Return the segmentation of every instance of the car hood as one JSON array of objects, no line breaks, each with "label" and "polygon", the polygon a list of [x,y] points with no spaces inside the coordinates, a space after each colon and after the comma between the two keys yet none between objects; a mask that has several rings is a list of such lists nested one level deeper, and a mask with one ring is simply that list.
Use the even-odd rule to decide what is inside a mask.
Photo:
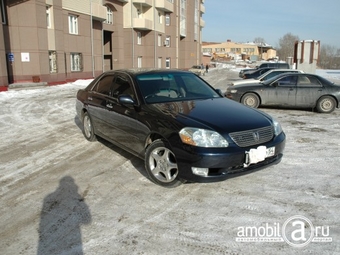
[{"label": "car hood", "polygon": [[253,78],[249,78],[251,79],[247,79],[233,82],[232,85],[234,86],[238,86],[242,84],[247,84],[256,83],[260,83],[260,81]]},{"label": "car hood", "polygon": [[267,85],[266,86],[263,82],[259,81],[256,81],[255,79],[255,81],[247,83],[238,84],[235,86],[231,86],[227,87],[227,91],[233,90],[236,89],[240,89],[244,88],[249,89],[250,86],[252,90],[253,89],[265,88]]},{"label": "car hood", "polygon": [[259,128],[271,125],[272,121],[270,116],[258,110],[246,106],[226,98],[211,98],[213,99],[195,100],[189,101],[171,102],[151,105],[158,110],[156,111],[161,111],[163,116],[174,119],[181,126],[204,128],[214,130],[221,133],[227,133],[246,130]]}]

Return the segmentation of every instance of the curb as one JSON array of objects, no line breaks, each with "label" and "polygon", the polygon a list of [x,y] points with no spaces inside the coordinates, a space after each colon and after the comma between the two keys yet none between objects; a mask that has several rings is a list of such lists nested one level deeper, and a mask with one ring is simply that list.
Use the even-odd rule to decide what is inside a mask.
[{"label": "curb", "polygon": [[31,83],[27,82],[22,82],[24,83],[17,83],[9,84],[8,89],[9,90],[28,89],[39,88],[40,88],[48,86],[48,83],[46,82]]}]

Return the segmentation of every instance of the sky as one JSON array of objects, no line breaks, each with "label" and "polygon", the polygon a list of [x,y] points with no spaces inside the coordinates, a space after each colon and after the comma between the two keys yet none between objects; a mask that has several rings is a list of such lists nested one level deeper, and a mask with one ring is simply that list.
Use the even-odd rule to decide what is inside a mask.
[{"label": "sky", "polygon": [[333,46],[338,49],[340,48],[340,0],[204,0],[205,12],[202,17],[205,22],[202,32],[202,40],[210,42],[224,42],[229,39],[233,42],[251,42],[258,37],[263,38],[265,42],[275,47],[279,46],[279,40],[285,35],[289,33],[297,37],[301,40],[320,40],[321,45],[326,45]]}]

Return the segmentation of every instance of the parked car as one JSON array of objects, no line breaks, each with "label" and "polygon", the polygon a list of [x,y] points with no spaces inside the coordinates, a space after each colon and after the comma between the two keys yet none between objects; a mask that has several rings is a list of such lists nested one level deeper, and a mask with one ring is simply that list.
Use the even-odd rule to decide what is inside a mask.
[{"label": "parked car", "polygon": [[76,109],[77,115],[82,122],[83,134],[87,140],[94,141],[98,136],[139,157],[145,161],[145,169],[150,179],[157,184],[169,187],[174,187],[186,181],[215,181],[222,180],[234,175],[279,163],[282,157],[285,145],[285,135],[279,123],[268,115],[255,109],[250,108],[228,99],[224,98],[221,91],[216,90],[200,77],[188,71],[172,70],[116,70],[103,73],[93,80],[85,89],[81,89],[77,92]]},{"label": "parked car", "polygon": [[232,86],[236,86],[242,84],[260,83],[261,82],[272,78],[273,77],[282,73],[305,73],[301,70],[291,69],[272,69],[255,78],[244,79],[232,82],[231,85]]},{"label": "parked car", "polygon": [[193,66],[188,70],[200,76],[203,75],[205,75],[206,71],[205,67],[200,65],[195,65]]},{"label": "parked car", "polygon": [[255,68],[249,69],[251,68],[245,69],[240,70],[239,75],[240,78],[244,78],[244,74],[252,72],[262,68],[266,68],[281,69],[290,69],[290,67],[288,63],[284,62],[266,62],[262,63],[258,66]]},{"label": "parked car", "polygon": [[316,108],[319,113],[332,113],[336,107],[339,108],[340,94],[340,86],[333,83],[324,78],[317,75],[302,73],[284,73],[267,80],[260,83],[241,84],[235,87],[231,86],[227,88],[225,95],[226,97],[251,107],[256,108],[260,106],[276,106],[289,108]]},{"label": "parked car", "polygon": [[256,78],[261,75],[265,73],[270,70],[274,69],[275,68],[268,67],[264,68],[256,69],[255,71],[249,72],[244,73],[243,78],[244,79],[252,79]]}]

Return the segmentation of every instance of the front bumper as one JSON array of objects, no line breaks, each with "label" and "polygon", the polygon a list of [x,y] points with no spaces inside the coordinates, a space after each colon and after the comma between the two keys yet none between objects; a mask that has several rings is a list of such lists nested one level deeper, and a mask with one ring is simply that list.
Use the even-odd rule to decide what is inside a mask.
[{"label": "front bumper", "polygon": [[239,102],[241,101],[241,95],[237,93],[231,93],[227,91],[224,93],[224,95],[225,97],[234,101]]},{"label": "front bumper", "polygon": [[[282,159],[285,146],[285,134],[282,132],[279,136],[275,137],[272,141],[261,145],[268,147],[275,147],[275,154],[261,162],[244,167],[246,155],[246,151],[248,151],[252,148],[256,148],[257,146],[249,148],[232,147],[224,150],[214,149],[216,150],[202,148],[194,150],[185,153],[181,152],[180,157],[177,156],[177,162],[179,170],[179,178],[189,181],[196,182],[207,182],[220,181],[243,174],[259,170],[279,163]],[[191,167],[208,168],[209,172],[207,176],[202,176],[193,174]]]}]

